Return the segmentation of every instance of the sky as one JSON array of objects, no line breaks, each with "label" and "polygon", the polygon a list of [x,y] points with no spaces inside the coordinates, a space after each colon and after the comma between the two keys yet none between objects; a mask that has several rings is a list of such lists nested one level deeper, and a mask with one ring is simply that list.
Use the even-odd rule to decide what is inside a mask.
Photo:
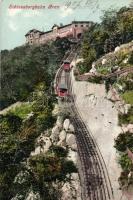
[{"label": "sky", "polygon": [[[111,8],[119,9],[124,6],[128,6],[133,0],[0,0],[0,50],[7,49],[12,49],[25,43],[25,34],[30,30],[35,28],[41,31],[46,31],[50,30],[53,24],[58,24],[62,23],[64,25],[70,23],[74,20],[79,20],[99,22],[103,13],[103,10],[107,10]],[[23,5],[32,6],[27,9],[21,8],[20,10],[20,6],[25,6]],[[38,6],[39,8],[33,10],[34,6]],[[17,7],[14,6],[19,6],[19,8]]]}]

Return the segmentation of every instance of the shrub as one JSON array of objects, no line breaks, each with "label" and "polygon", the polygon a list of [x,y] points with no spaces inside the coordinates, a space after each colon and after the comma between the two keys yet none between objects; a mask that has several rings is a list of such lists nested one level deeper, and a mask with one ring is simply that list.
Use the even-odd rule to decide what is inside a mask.
[{"label": "shrub", "polygon": [[63,164],[62,173],[65,174],[77,173],[77,169],[74,163],[72,162],[74,161],[67,161],[63,162]]},{"label": "shrub", "polygon": [[36,124],[38,133],[39,132],[41,132],[47,129],[52,127],[55,122],[55,119],[52,115],[50,110],[48,111],[47,109],[45,113],[45,111],[41,114],[38,115],[36,119]]},{"label": "shrub", "polygon": [[63,148],[64,147],[56,146],[51,146],[50,148],[50,152],[52,152],[56,155],[54,156],[61,157],[66,157],[68,153],[68,150]]},{"label": "shrub", "polygon": [[122,133],[118,135],[118,136],[115,140],[115,145],[114,146],[118,151],[125,152],[128,146],[128,148],[133,148],[133,133],[127,132],[126,133]]},{"label": "shrub", "polygon": [[57,181],[55,180],[64,181],[67,179],[67,174],[73,173],[77,172],[77,169],[72,161],[68,161],[63,158],[58,157],[55,155],[53,156],[49,155],[45,155],[41,154],[39,155],[30,157],[29,163],[31,168],[34,175],[37,179],[40,183],[41,180],[46,182]]}]

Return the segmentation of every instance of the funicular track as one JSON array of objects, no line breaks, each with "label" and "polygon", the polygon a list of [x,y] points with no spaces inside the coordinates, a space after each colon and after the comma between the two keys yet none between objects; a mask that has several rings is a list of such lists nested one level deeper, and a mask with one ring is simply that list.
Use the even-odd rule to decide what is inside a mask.
[{"label": "funicular track", "polygon": [[[88,129],[83,121],[81,116],[78,111],[76,106],[74,96],[72,90],[72,86],[71,82],[70,73],[66,72],[65,75],[67,80],[69,93],[70,94],[69,101],[66,102],[72,114],[71,117],[71,122],[73,123],[75,130],[76,139],[78,150],[80,169],[79,171],[81,183],[82,193],[82,199],[85,200],[114,200],[113,195],[113,190],[111,184],[106,166],[104,162],[104,160],[96,143],[91,133]],[[75,52],[71,52],[67,59],[68,59],[72,61],[75,56]],[[61,66],[60,76],[58,73],[58,82],[59,80],[63,69]]]}]

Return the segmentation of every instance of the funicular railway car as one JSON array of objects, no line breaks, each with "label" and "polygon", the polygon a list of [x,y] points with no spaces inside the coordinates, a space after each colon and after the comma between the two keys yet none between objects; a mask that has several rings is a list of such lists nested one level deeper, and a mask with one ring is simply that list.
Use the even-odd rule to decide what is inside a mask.
[{"label": "funicular railway car", "polygon": [[64,84],[59,84],[58,89],[58,97],[62,98],[63,99],[68,96],[68,89],[66,85]]},{"label": "funicular railway car", "polygon": [[67,72],[63,70],[61,74],[61,76],[58,83],[57,88],[57,93],[58,97],[59,97],[63,99],[66,97],[68,97],[69,93],[68,95],[68,86],[69,88],[68,83],[68,79],[69,75],[70,74],[66,73]]},{"label": "funicular railway car", "polygon": [[63,67],[64,71],[69,72],[71,67],[70,63],[71,62],[67,60],[63,62]]}]

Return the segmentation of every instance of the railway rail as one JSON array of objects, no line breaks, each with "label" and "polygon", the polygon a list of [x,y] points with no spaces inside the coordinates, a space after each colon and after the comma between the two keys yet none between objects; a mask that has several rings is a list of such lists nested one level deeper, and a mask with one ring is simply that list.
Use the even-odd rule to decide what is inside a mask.
[{"label": "railway rail", "polygon": [[[71,116],[71,120],[73,124],[75,129],[75,133],[78,150],[78,154],[79,156],[81,169],[79,174],[80,174],[81,185],[82,191],[82,199],[85,200],[114,200],[113,193],[113,191],[109,177],[107,169],[100,151],[91,133],[86,126],[83,120],[76,107],[75,102],[74,96],[72,90],[72,85],[71,80],[70,73],[66,72],[66,78],[69,86],[68,90],[69,90],[70,97],[70,101],[65,103],[69,104],[68,105],[68,106],[73,114]],[[75,56],[75,53],[71,52],[68,58],[66,59],[70,59],[71,62]],[[61,68],[58,75],[57,74],[58,79],[57,82],[61,79],[60,78],[63,68],[61,66]]]},{"label": "railway rail", "polygon": [[[67,60],[66,59],[70,61],[71,63],[72,61],[76,55],[76,51],[78,48],[79,44],[78,44],[73,47],[72,48],[69,53],[68,51],[63,58],[63,60]],[[59,69],[57,71],[55,76],[54,85],[55,94],[57,94],[57,87],[60,80],[63,69],[63,64],[61,64]]]}]

